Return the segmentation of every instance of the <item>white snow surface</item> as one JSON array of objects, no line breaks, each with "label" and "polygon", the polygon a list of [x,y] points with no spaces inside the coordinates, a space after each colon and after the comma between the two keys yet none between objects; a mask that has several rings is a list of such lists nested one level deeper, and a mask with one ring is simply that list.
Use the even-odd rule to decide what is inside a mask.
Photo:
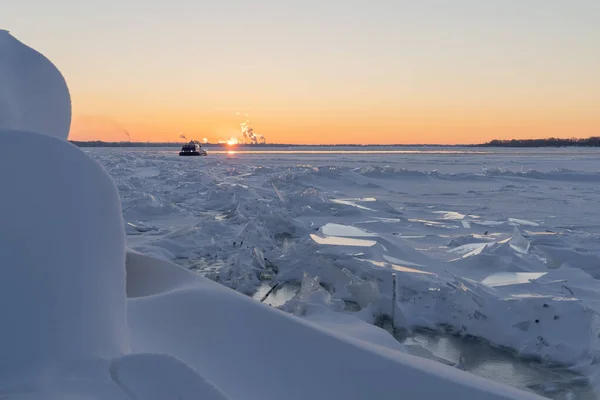
[{"label": "white snow surface", "polygon": [[[600,235],[600,223],[593,213],[600,196],[597,187],[600,177],[597,166],[597,149],[485,150],[460,149],[450,152],[419,147],[403,153],[393,148],[378,148],[376,152],[316,153],[287,149],[259,152],[209,152],[209,158],[179,159],[176,149],[88,149],[84,150],[106,167],[116,181],[121,195],[129,246],[139,252],[179,264],[245,294],[265,293],[265,285],[304,284],[315,278],[320,289],[302,292],[279,308],[320,326],[366,341],[402,351],[402,347],[363,327],[392,314],[392,272],[397,274],[396,326],[411,329],[419,327],[484,339],[494,345],[512,349],[519,354],[568,365],[584,372],[594,368],[599,341],[597,282],[600,264],[597,242]],[[346,322],[353,317],[352,328]]]},{"label": "white snow surface", "polygon": [[65,80],[59,70],[43,55],[19,41],[7,31],[0,29],[0,129],[20,130],[42,133],[59,138],[67,139],[69,133],[71,121],[71,97]]},{"label": "white snow surface", "polygon": [[0,393],[4,399],[141,399],[162,400],[170,398],[223,400],[225,396],[188,365],[170,355],[131,353],[130,329],[127,317],[125,234],[119,196],[114,182],[102,167],[69,142],[46,135],[21,131],[0,130],[0,180],[3,189],[0,201],[0,313],[3,319],[0,334]]},{"label": "white snow surface", "polygon": [[73,145],[46,135],[14,131],[0,130],[0,181],[3,187],[0,211],[1,262],[4,275],[0,281],[0,306],[3,324],[0,333],[1,343],[13,343],[2,351],[0,371],[18,368],[18,363],[53,362],[65,358],[70,359],[86,354],[102,357],[112,357],[124,354],[129,349],[125,297],[114,294],[125,293],[125,237],[119,196],[113,182],[104,169]]}]

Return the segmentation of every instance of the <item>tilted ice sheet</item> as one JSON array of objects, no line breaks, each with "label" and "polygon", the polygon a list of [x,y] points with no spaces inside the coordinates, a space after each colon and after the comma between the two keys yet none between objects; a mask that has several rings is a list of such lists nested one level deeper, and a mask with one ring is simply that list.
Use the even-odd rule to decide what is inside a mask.
[{"label": "tilted ice sheet", "polygon": [[468,400],[484,399],[541,399],[534,395],[470,375],[460,370],[405,354],[402,346],[383,330],[353,316],[333,311],[335,306],[330,293],[321,288],[317,279],[304,277],[299,298],[287,305],[290,311],[302,318],[296,318],[227,289],[171,263],[130,252],[127,256],[128,306],[133,350],[143,352],[152,349],[176,356],[188,364],[231,399],[278,399],[303,400],[309,398],[319,400],[339,399],[360,400],[367,398],[396,399],[400,396],[429,400],[438,399],[441,395]]}]

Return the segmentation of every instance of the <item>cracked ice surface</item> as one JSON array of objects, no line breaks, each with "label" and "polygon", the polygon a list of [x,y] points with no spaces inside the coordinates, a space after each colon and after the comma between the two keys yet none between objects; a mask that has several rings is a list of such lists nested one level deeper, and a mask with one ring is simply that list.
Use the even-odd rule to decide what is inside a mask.
[{"label": "cracked ice surface", "polygon": [[[344,311],[339,302],[360,305],[356,315],[369,322],[391,314],[392,272],[397,274],[396,325],[408,328],[421,327],[481,338],[524,355],[569,365],[590,365],[597,356],[599,327],[597,281],[600,276],[600,221],[592,212],[600,197],[595,150],[496,150],[484,155],[466,151],[455,154],[420,153],[410,154],[351,154],[332,162],[331,155],[283,153],[263,154],[210,154],[206,159],[178,159],[175,149],[95,149],[86,151],[107,168],[119,186],[130,247],[150,255],[175,262],[245,294],[253,294],[266,283],[302,282],[306,275],[316,277],[332,298],[325,302],[336,312]],[[289,305],[286,311],[299,310]]]}]

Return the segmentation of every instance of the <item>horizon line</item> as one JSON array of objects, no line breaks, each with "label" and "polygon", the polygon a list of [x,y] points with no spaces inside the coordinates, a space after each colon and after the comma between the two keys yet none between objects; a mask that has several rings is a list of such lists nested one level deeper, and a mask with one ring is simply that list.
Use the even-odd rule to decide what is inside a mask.
[{"label": "horizon line", "polygon": [[[328,147],[339,146],[341,147],[346,146],[358,147],[377,146],[460,146],[477,146],[485,143],[452,144],[438,144],[434,143],[428,144],[404,144],[400,143],[392,144],[381,144],[377,143],[369,144],[345,143],[331,144],[324,143],[316,144],[281,143],[239,143],[233,144],[223,143],[199,142],[200,145],[205,146],[239,147],[248,146],[256,147],[283,146],[296,146],[300,147],[321,146],[330,146]],[[68,139],[69,142],[82,144],[86,143],[109,144],[147,144],[159,144],[179,146],[180,145],[190,143],[183,141],[178,142],[174,141],[114,141],[92,140],[76,140]]]},{"label": "horizon line", "polygon": [[[375,143],[369,144],[351,143],[325,144],[327,143],[313,144],[283,143],[241,143],[229,144],[225,142],[211,143],[210,142],[202,143],[195,141],[201,145],[233,148],[240,147],[275,147],[279,146],[298,147],[408,147],[473,147],[492,146],[497,145],[503,147],[513,144],[519,147],[526,147],[522,145],[538,143],[542,147],[553,146],[553,141],[555,146],[566,145],[576,145],[581,144],[585,146],[585,142],[587,142],[587,147],[594,146],[598,146],[600,141],[600,136],[591,136],[586,138],[557,138],[553,137],[533,139],[493,139],[487,142],[481,143],[441,144],[434,143],[408,144],[404,143],[388,144]],[[81,140],[74,140],[68,139],[69,142],[78,145],[103,145],[107,147],[114,146],[128,146],[132,147],[136,145],[155,146],[163,145],[168,146],[178,146],[190,142],[184,141],[126,141]]]}]

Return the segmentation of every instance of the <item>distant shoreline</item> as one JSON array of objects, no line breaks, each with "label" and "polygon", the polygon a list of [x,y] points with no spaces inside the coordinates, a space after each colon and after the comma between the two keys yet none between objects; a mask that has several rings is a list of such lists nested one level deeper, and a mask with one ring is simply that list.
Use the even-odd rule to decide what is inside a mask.
[{"label": "distant shoreline", "polygon": [[[468,147],[506,147],[525,148],[548,147],[600,147],[600,137],[592,137],[583,139],[558,139],[554,138],[544,139],[522,139],[500,140],[493,140],[489,142],[480,144],[465,144],[455,145],[433,144],[371,144],[367,145],[357,144],[288,144],[281,143],[265,144],[245,144],[241,143],[234,146],[238,148],[250,149],[257,148],[292,147],[296,148],[307,147],[361,147],[430,147],[445,148]],[[151,148],[162,147],[180,148],[184,142],[115,142],[93,141],[75,141],[71,140],[70,142],[79,147],[147,147]],[[229,148],[230,146],[224,143],[207,143],[202,145],[208,148]]]},{"label": "distant shoreline", "polygon": [[[201,143],[202,147],[212,148],[229,148],[233,147],[238,148],[262,148],[285,147],[471,147],[480,146],[471,144],[461,145],[425,144],[370,144],[366,145],[358,144],[290,144],[280,143],[258,144],[246,144],[240,143],[232,146],[224,143]],[[79,147],[166,147],[179,148],[185,143],[167,142],[114,142],[92,141],[76,141],[70,140],[70,142]]]}]

